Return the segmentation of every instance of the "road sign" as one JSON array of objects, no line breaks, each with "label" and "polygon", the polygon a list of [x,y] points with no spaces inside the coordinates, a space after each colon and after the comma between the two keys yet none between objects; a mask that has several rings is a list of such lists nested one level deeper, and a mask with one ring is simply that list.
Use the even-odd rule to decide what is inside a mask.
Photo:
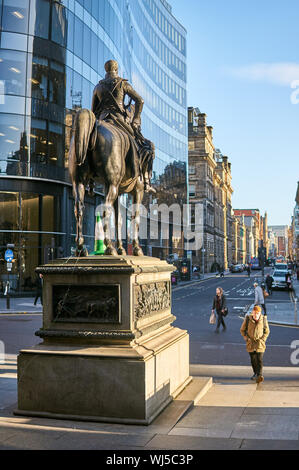
[{"label": "road sign", "polygon": [[10,271],[12,270],[12,262],[7,262],[7,270]]},{"label": "road sign", "polygon": [[5,260],[10,263],[14,258],[14,255],[12,250],[11,249],[7,249],[5,252]]}]

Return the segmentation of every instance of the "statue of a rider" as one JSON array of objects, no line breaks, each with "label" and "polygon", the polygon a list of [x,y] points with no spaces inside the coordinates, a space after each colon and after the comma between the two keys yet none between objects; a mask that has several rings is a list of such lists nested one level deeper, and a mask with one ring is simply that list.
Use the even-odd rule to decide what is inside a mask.
[{"label": "statue of a rider", "polygon": [[[131,163],[134,176],[138,176],[142,173],[144,182],[145,192],[156,192],[150,183],[152,172],[153,161],[155,156],[155,151],[154,144],[150,141],[144,138],[141,132],[141,114],[144,102],[140,95],[136,92],[127,80],[118,76],[118,63],[114,60],[109,60],[105,65],[106,77],[96,85],[93,93],[92,104],[92,109],[97,119],[111,123],[127,134],[130,140],[132,149],[131,156]],[[129,102],[125,106],[125,98],[129,97]]]}]

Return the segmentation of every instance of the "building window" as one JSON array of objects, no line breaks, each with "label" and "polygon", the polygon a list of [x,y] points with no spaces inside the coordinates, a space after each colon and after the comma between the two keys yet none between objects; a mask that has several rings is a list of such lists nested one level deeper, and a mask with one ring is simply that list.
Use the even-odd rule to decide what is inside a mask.
[{"label": "building window", "polygon": [[194,197],[195,195],[195,185],[191,184],[190,186],[189,184],[189,197]]},{"label": "building window", "polygon": [[3,0],[3,8],[2,29],[8,31],[16,32],[21,33],[27,33],[28,29],[28,22],[29,0]]},{"label": "building window", "polygon": [[195,173],[195,167],[190,165],[189,166],[189,173],[190,175],[194,175]]}]

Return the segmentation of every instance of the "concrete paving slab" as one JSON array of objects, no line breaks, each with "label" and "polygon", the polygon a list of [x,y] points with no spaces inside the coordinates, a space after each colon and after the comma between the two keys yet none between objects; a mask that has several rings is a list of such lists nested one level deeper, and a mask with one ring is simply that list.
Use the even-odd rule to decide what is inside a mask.
[{"label": "concrete paving slab", "polygon": [[266,440],[248,439],[244,439],[241,446],[241,450],[273,450],[277,451],[282,450],[299,450],[299,441],[294,440],[288,441],[290,440]]},{"label": "concrete paving slab", "polygon": [[246,407],[256,390],[256,384],[252,383],[245,385],[240,385],[220,384],[216,383],[203,398],[200,402],[198,406],[237,407]]},{"label": "concrete paving slab", "polygon": [[256,392],[250,402],[249,407],[267,407],[271,406],[272,407],[283,408],[287,407],[288,408],[299,408],[299,392],[283,391],[276,391],[266,390],[264,391],[260,391]]},{"label": "concrete paving slab", "polygon": [[231,407],[209,406],[196,406],[179,422],[175,428],[175,430],[181,428],[203,428],[225,430],[230,429],[231,433],[235,424],[236,424],[243,414],[245,409],[244,407]]},{"label": "concrete paving slab", "polygon": [[[149,433],[147,435],[133,434],[128,433],[124,434],[118,434],[114,432],[83,432],[78,430],[46,429],[37,428],[33,430],[31,426],[23,426],[22,428],[15,426],[4,425],[0,422],[0,444],[0,448],[10,448],[24,450],[30,449],[35,450],[41,449],[46,450],[78,450],[117,449],[120,445],[130,449],[130,445],[142,448],[153,438],[154,434]],[[1,432],[5,438],[1,439]]]},{"label": "concrete paving slab", "polygon": [[248,406],[244,411],[244,415],[256,415],[263,414],[267,415],[292,416],[299,416],[299,408],[277,407],[273,407],[269,406],[265,407],[256,407]]},{"label": "concrete paving slab", "polygon": [[262,415],[263,414],[252,415],[243,415],[240,420],[236,425],[231,435],[232,438],[251,439],[263,439],[298,440],[299,434],[299,416],[292,416]]},{"label": "concrete paving slab", "polygon": [[155,449],[157,450],[161,449],[166,450],[178,450],[176,449],[185,450],[236,450],[240,448],[242,441],[241,439],[230,439],[202,437],[180,436],[171,436],[157,435],[146,445],[145,450]]},{"label": "concrete paving slab", "polygon": [[[36,431],[32,430],[29,432],[25,430],[13,428],[6,428],[7,432],[10,434],[8,438],[0,441],[0,449],[3,450],[5,449],[10,450],[49,450],[53,449],[54,442],[63,433],[54,433],[50,431]],[[1,426],[0,427],[0,431],[2,431]]]},{"label": "concrete paving slab", "polygon": [[228,424],[225,429],[221,429],[217,428],[215,429],[200,427],[196,428],[196,427],[192,428],[190,427],[186,428],[182,427],[177,427],[170,432],[169,435],[174,436],[186,436],[201,437],[222,438],[226,438],[224,439],[230,438],[234,427],[235,423],[230,426]]}]

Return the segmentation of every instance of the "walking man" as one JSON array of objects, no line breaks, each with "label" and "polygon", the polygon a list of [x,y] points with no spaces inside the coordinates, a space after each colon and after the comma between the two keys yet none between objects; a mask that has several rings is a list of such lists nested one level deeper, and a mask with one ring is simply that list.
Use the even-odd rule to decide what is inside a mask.
[{"label": "walking man", "polygon": [[254,283],[255,293],[255,297],[254,306],[259,305],[263,308],[264,312],[264,315],[267,315],[266,310],[264,295],[262,288],[259,286],[257,282]]},{"label": "walking man", "polygon": [[263,373],[263,357],[266,347],[266,341],[270,333],[267,317],[262,315],[260,306],[256,305],[251,313],[246,316],[241,327],[240,331],[246,343],[246,347],[250,357],[252,367],[254,374],[251,378],[251,380],[255,380],[257,384],[264,380]]},{"label": "walking man", "polygon": [[37,285],[36,296],[34,301],[34,305],[36,305],[38,299],[40,296],[41,303],[43,306],[42,288],[43,290],[43,275],[40,273],[37,277]]},{"label": "walking man", "polygon": [[250,264],[248,264],[246,269],[247,271],[248,277],[250,277],[251,271],[251,269]]},{"label": "walking man", "polygon": [[272,295],[272,291],[273,277],[269,274],[268,274],[265,281],[267,289],[269,295]]}]

